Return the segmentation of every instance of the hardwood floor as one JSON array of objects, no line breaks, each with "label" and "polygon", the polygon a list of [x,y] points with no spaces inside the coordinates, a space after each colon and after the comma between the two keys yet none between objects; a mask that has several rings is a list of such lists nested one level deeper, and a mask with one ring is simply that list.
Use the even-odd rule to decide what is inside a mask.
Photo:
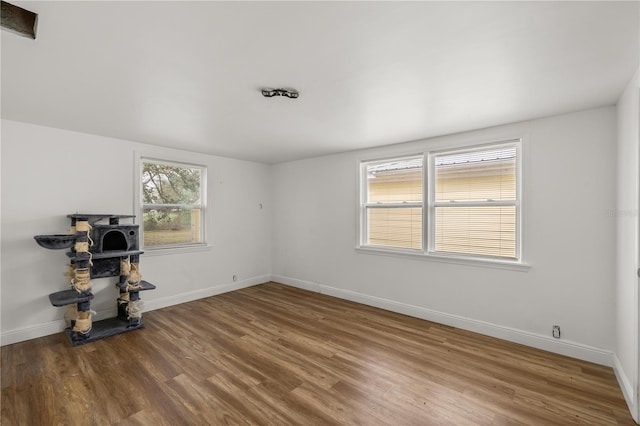
[{"label": "hardwood floor", "polygon": [[70,346],[64,333],[1,347],[2,425],[207,425],[211,424],[310,425],[341,424],[368,425],[634,425],[611,369],[473,333],[273,283],[269,283],[144,314],[146,328],[74,348]]}]

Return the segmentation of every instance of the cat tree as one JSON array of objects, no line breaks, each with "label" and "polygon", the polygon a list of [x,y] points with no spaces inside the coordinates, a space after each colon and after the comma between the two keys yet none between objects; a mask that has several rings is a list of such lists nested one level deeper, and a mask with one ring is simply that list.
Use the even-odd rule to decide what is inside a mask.
[{"label": "cat tree", "polygon": [[[139,224],[120,224],[120,219],[130,219],[132,223],[135,216],[128,215],[96,214],[72,214],[67,216],[71,221],[71,234],[55,235],[38,235],[34,237],[39,246],[49,249],[71,249],[66,253],[70,260],[67,276],[71,285],[71,289],[50,293],[49,298],[52,305],[57,307],[68,306],[64,317],[68,325],[65,331],[72,345],[76,346],[143,327],[142,318],[142,303],[139,292],[155,289],[155,285],[142,280],[139,270],[139,257],[143,253],[139,248]],[[91,301],[94,297],[91,291],[91,279],[118,276],[117,317],[92,322]]]}]

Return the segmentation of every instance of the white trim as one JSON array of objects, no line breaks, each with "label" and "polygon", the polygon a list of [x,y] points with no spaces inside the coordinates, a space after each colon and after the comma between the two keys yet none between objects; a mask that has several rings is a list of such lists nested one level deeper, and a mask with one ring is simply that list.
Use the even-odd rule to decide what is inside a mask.
[{"label": "white trim", "polygon": [[[206,250],[210,248],[209,241],[207,217],[208,205],[208,166],[200,163],[196,159],[180,158],[177,160],[166,160],[162,159],[167,154],[159,154],[152,150],[134,150],[134,183],[135,187],[134,194],[134,213],[137,217],[140,228],[140,239],[139,243],[140,249],[145,251],[150,254],[155,250],[157,255],[163,255]],[[162,207],[165,206],[174,206],[171,204],[147,204],[143,203],[142,191],[142,162],[169,165],[174,165],[197,168],[201,170],[200,185],[200,196],[201,204],[194,206],[200,209],[201,213],[200,226],[200,235],[202,242],[193,244],[169,246],[156,246],[144,247],[144,232],[143,213],[145,207],[154,206]],[[185,207],[192,207],[195,205],[175,205]]]},{"label": "white trim", "polygon": [[196,252],[209,251],[212,249],[212,246],[208,244],[189,244],[182,246],[165,246],[147,247],[144,249],[144,253],[145,257],[152,256],[156,256],[172,254],[176,254]]},{"label": "white trim", "polygon": [[423,163],[421,170],[423,186],[424,188],[424,165],[425,153],[417,153],[398,156],[391,156],[374,159],[358,159],[358,178],[356,179],[358,195],[358,208],[357,223],[356,227],[359,231],[356,244],[358,246],[365,245],[367,241],[368,231],[368,209],[373,208],[422,208],[424,213],[424,191],[423,194],[423,201],[419,202],[395,203],[371,203],[368,199],[368,181],[367,166],[373,164],[373,165],[396,161],[421,158]]},{"label": "white trim", "polygon": [[450,255],[446,255],[442,253],[430,253],[426,254],[419,250],[410,251],[410,249],[401,250],[401,249],[380,248],[373,246],[361,246],[354,249],[358,253],[393,257],[410,258],[427,261],[432,261],[462,265],[487,268],[512,270],[519,271],[527,271],[531,269],[531,265],[514,261],[510,261],[497,258],[476,258],[464,256]]},{"label": "white trim", "polygon": [[611,367],[613,363],[613,353],[607,350],[564,340],[558,340],[551,337],[473,319],[394,301],[351,291],[320,284],[277,275],[273,275],[272,280],[279,283],[352,301],[422,319],[494,337],[563,355]]},{"label": "white trim", "polygon": [[223,284],[176,295],[166,297],[149,301],[145,301],[145,311],[150,311],[205,298],[217,295],[268,282],[271,280],[270,275],[262,275],[235,282]]},{"label": "white trim", "polygon": [[[298,288],[332,296],[439,323],[541,349],[606,366],[613,367],[626,399],[633,412],[637,412],[636,405],[628,402],[634,400],[633,388],[624,373],[616,356],[610,351],[570,341],[560,341],[538,334],[438,311],[320,284],[278,275],[263,275],[232,283],[228,283],[194,291],[145,302],[145,311],[150,311],[212,296],[272,281]],[[64,330],[64,320],[58,320],[5,332],[0,335],[0,345],[6,345],[58,333]],[[96,313],[95,319],[98,320],[114,316],[114,311],[110,309]]]},{"label": "white trim", "polygon": [[626,402],[634,420],[638,424],[638,410],[636,394],[631,382],[625,373],[617,354],[613,353],[613,368],[616,378],[624,396]]},{"label": "white trim", "polygon": [[[204,298],[264,283],[270,281],[271,277],[268,275],[261,275],[236,282],[223,284],[190,292],[148,301],[143,299],[145,303],[144,308],[145,312]],[[41,324],[16,329],[0,334],[0,346],[12,344],[41,337],[59,333],[63,331],[65,327],[65,321],[61,319]],[[116,307],[98,312],[93,318],[96,321],[109,318],[116,316]]]},{"label": "white trim", "polygon": [[[50,335],[60,333],[66,328],[65,320],[61,319],[39,324],[38,324],[5,332],[0,335],[0,346],[3,346]],[[97,321],[113,317],[117,315],[116,308],[115,306],[111,309],[109,309],[98,311],[93,316],[93,320]]]},{"label": "white trim", "polygon": [[[518,263],[523,262],[522,251],[523,240],[521,231],[522,217],[522,205],[521,201],[523,184],[522,161],[522,148],[524,136],[516,138],[511,138],[504,140],[497,140],[493,142],[469,146],[436,150],[429,150],[426,154],[426,173],[424,177],[428,191],[426,200],[427,222],[423,223],[423,234],[425,229],[428,236],[427,243],[423,248],[429,255],[440,256],[440,255],[449,256],[446,252],[436,251],[435,246],[436,235],[435,210],[438,207],[512,206],[516,207],[516,239],[515,256]],[[439,156],[485,151],[507,146],[515,148],[516,172],[516,199],[512,201],[481,201],[448,203],[435,201],[435,188],[436,184],[435,171],[435,159]],[[455,257],[462,259],[467,257],[475,261],[483,261],[481,257],[476,258],[472,255],[466,255],[462,253],[454,253]],[[497,257],[500,261],[503,258]]]},{"label": "white trim", "polygon": [[362,205],[366,208],[423,208],[423,202],[404,202],[402,203],[365,203]]},{"label": "white trim", "polygon": [[21,342],[58,333],[63,331],[65,324],[64,320],[59,320],[46,323],[34,325],[20,329],[13,330],[0,334],[0,346],[4,346]]},{"label": "white trim", "polygon": [[502,201],[488,200],[486,201],[459,201],[437,202],[435,201],[432,203],[433,207],[486,207],[484,206],[493,207],[517,207],[518,205],[517,201]]},{"label": "white trim", "polygon": [[174,208],[197,209],[201,209],[204,207],[200,204],[173,204],[151,203],[143,203],[142,206],[144,208]]},{"label": "white trim", "polygon": [[[421,154],[395,152],[387,156],[381,155],[375,157],[361,158],[357,160],[358,176],[357,180],[358,202],[356,218],[356,252],[414,259],[427,260],[482,267],[528,271],[531,266],[526,263],[524,243],[526,239],[523,223],[525,190],[523,192],[523,183],[526,179],[524,161],[528,135],[527,131],[520,131],[518,136],[513,135],[506,137],[497,136],[484,139],[481,143],[471,140],[461,144],[425,145]],[[516,201],[483,201],[448,203],[434,201],[434,187],[435,181],[432,177],[435,157],[443,154],[481,151],[509,145],[516,149]],[[514,206],[516,210],[516,258],[512,260],[504,257],[480,256],[469,255],[462,253],[449,253],[435,251],[435,207],[442,206]],[[423,201],[419,203],[368,203],[368,198],[366,165],[394,161],[423,156]],[[422,248],[418,250],[383,246],[367,245],[368,226],[367,219],[368,208],[422,208]]]}]

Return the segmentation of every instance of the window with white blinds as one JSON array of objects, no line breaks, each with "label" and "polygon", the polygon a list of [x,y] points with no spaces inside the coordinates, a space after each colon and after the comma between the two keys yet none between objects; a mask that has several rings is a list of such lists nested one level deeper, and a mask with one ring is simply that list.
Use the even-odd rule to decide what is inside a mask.
[{"label": "window with white blinds", "polygon": [[411,252],[415,254],[481,258],[515,261],[520,261],[520,140],[515,140],[492,145],[458,150],[435,152],[405,157],[361,162],[360,247]]},{"label": "window with white blinds", "polygon": [[364,244],[369,245],[421,250],[423,238],[423,156],[415,157],[408,157],[377,162],[364,163],[362,169],[365,186],[363,205]]},{"label": "window with white blinds", "polygon": [[518,145],[513,142],[499,145],[470,150],[436,153],[430,155],[431,195],[430,199],[431,225],[430,251],[436,253],[449,253],[516,260],[519,256],[518,243],[519,204],[518,193],[519,168],[518,163]]}]

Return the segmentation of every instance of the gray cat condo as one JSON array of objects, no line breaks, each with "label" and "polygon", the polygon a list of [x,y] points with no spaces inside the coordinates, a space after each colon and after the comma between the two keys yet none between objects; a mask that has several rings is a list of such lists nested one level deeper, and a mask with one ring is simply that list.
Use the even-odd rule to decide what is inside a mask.
[{"label": "gray cat condo", "polygon": [[[70,234],[38,235],[34,237],[39,245],[47,249],[71,249],[65,254],[70,258],[66,275],[72,288],[49,294],[49,300],[54,307],[67,307],[64,318],[67,324],[65,331],[72,345],[76,346],[143,327],[142,318],[142,303],[140,291],[156,289],[155,285],[141,279],[139,264],[140,256],[143,252],[139,248],[139,225],[133,224],[135,217],[130,215],[92,214],[72,214],[67,216],[72,221]],[[92,322],[91,301],[94,297],[91,291],[91,278],[118,277],[117,288],[117,317]],[[120,224],[120,220],[129,220],[131,224]]]}]

